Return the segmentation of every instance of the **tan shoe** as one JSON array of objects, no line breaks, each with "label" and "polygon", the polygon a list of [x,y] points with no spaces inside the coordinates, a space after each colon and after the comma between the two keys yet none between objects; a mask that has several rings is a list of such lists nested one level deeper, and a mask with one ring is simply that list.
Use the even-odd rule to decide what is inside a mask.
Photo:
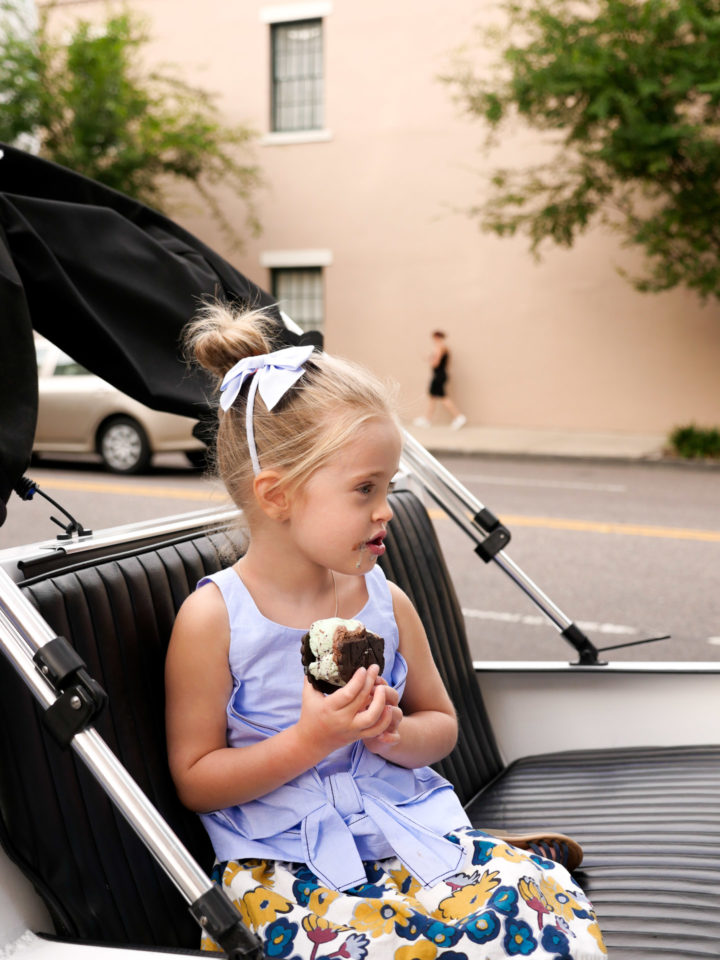
[{"label": "tan shoe", "polygon": [[511,845],[554,861],[566,867],[572,873],[581,863],[583,859],[583,851],[581,846],[573,839],[561,833],[548,830],[530,834],[518,835],[499,833],[490,830],[491,835]]}]

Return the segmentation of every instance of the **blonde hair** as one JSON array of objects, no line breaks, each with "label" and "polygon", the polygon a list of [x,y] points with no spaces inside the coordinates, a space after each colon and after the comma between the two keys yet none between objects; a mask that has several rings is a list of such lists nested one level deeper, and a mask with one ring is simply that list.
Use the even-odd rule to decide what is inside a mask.
[{"label": "blonde hair", "polygon": [[[254,437],[260,468],[277,470],[282,476],[281,483],[291,492],[297,490],[314,472],[325,464],[353,437],[362,424],[375,419],[390,419],[399,426],[395,408],[395,388],[383,383],[368,370],[352,362],[315,351],[305,365],[305,374],[272,410],[268,411],[260,395],[255,396],[253,415]],[[242,310],[223,303],[206,303],[185,331],[186,351],[220,382],[229,369],[240,359],[269,352],[278,348],[272,341],[279,324],[265,308]],[[245,422],[247,389],[244,388],[232,406],[220,416],[215,457],[218,473],[236,505],[249,513],[253,503],[253,469],[247,441]]]}]

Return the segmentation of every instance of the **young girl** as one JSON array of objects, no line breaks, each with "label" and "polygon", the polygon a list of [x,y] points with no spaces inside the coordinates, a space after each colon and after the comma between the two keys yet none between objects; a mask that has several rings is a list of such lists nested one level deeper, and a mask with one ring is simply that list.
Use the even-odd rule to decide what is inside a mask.
[{"label": "young girl", "polygon": [[[455,713],[435,666],[420,619],[405,594],[386,580],[376,561],[385,552],[384,536],[392,515],[387,496],[401,453],[401,433],[386,391],[366,370],[303,346],[270,352],[269,321],[258,311],[239,314],[214,305],[192,325],[188,339],[199,362],[222,379],[217,454],[219,472],[250,528],[248,552],[231,567],[204,579],[179,611],[167,658],[167,723],[170,766],[182,802],[201,814],[217,855],[215,876],[250,927],[261,935],[268,957],[364,959],[368,954],[400,960],[508,956],[603,958],[605,954],[593,909],[564,867],[472,828],[450,784],[427,766],[451,751],[457,735]],[[331,617],[358,619],[385,640],[385,667],[359,668],[346,685],[325,696],[305,679],[300,653],[301,639],[313,621]]]}]

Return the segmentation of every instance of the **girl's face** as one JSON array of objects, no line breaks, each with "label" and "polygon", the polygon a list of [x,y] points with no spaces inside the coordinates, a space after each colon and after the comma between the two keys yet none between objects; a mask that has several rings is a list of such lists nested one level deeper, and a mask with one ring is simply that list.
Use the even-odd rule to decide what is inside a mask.
[{"label": "girl's face", "polygon": [[290,510],[290,526],[295,544],[310,561],[342,573],[361,574],[368,572],[384,552],[385,527],[393,515],[387,499],[392,479],[398,468],[401,450],[401,438],[396,425],[389,419],[375,419],[362,425],[353,439],[334,455],[330,461],[316,471],[293,499]]}]

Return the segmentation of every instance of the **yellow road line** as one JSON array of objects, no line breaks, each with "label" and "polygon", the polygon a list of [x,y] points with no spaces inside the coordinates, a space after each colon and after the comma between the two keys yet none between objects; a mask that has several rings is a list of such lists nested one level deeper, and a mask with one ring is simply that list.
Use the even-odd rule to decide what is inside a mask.
[{"label": "yellow road line", "polygon": [[[509,527],[526,527],[629,536],[711,542],[720,542],[720,531],[667,527],[614,522],[601,522],[577,520],[562,518],[538,517],[522,515],[504,515],[499,519]],[[435,519],[445,516],[441,509],[432,509],[431,516]]]},{"label": "yellow road line", "polygon": [[[586,521],[563,518],[541,517],[522,515],[504,515],[499,519],[509,527],[525,527],[629,536],[709,542],[720,542],[720,531],[643,525],[627,523]],[[44,481],[40,485],[43,489],[54,490],[82,491],[129,496],[140,496],[167,499],[210,502],[228,501],[227,495],[221,490],[209,488],[187,488],[107,481],[67,480],[54,478]],[[448,516],[440,508],[433,508],[429,512],[433,520]]]},{"label": "yellow road line", "polygon": [[199,489],[116,482],[51,479],[39,484],[42,489],[93,492],[129,496],[137,496],[197,501],[225,501],[229,499],[224,492],[216,489],[204,488]]}]

